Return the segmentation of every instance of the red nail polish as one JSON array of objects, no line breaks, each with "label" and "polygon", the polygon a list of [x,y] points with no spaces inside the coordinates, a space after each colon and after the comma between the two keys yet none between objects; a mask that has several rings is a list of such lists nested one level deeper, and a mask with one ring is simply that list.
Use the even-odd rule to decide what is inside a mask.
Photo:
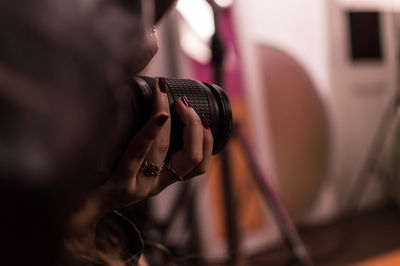
[{"label": "red nail polish", "polygon": [[165,115],[163,115],[156,121],[156,125],[159,127],[163,126],[167,120],[169,116]]},{"label": "red nail polish", "polygon": [[181,100],[186,107],[191,107],[190,103],[187,97],[186,96],[182,96],[184,97],[181,97]]},{"label": "red nail polish", "polygon": [[201,117],[200,115],[202,123],[205,129],[209,129],[209,125],[206,117],[204,114],[201,114]]},{"label": "red nail polish", "polygon": [[166,86],[166,81],[164,77],[160,77],[162,78],[159,78],[159,87],[161,92],[166,93],[167,93]]}]

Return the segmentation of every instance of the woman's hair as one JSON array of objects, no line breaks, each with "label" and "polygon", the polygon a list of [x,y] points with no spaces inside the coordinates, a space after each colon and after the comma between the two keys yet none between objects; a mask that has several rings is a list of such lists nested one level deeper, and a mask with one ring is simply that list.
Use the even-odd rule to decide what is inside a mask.
[{"label": "woman's hair", "polygon": [[133,222],[124,215],[117,211],[114,211],[102,218],[96,226],[96,231],[91,232],[89,231],[75,231],[73,235],[69,235],[65,240],[64,245],[62,265],[109,265],[113,266],[122,265],[136,265],[143,251],[143,240],[138,230]]},{"label": "woman's hair", "polygon": [[[89,191],[111,174],[113,164],[99,167],[104,158],[111,158],[108,163],[120,155],[115,152],[118,105],[113,94],[120,84],[114,78],[125,72],[123,63],[133,46],[142,44],[144,33],[140,12],[124,8],[123,1],[41,0],[0,1],[0,122],[2,129],[0,133],[0,205],[3,214],[0,226],[2,263],[6,265],[54,265],[58,252],[64,243],[70,259],[85,253],[85,244],[70,239],[64,242],[68,219],[84,200]],[[120,246],[107,246],[107,252],[98,252],[95,256],[106,260],[121,252]],[[167,5],[157,11],[158,18],[164,12]],[[158,1],[169,5],[172,1]]]}]

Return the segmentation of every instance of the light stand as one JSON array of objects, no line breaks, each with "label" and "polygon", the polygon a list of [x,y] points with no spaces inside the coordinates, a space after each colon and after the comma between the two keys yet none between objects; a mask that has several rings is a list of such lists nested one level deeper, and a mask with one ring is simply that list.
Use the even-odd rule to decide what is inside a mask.
[{"label": "light stand", "polygon": [[[280,197],[270,181],[270,177],[263,168],[259,159],[254,153],[252,148],[245,135],[239,126],[235,126],[233,130],[233,137],[237,138],[243,149],[251,169],[253,169],[252,175],[266,203],[270,208],[274,217],[285,240],[297,261],[300,265],[309,266],[313,264],[309,255]],[[225,208],[225,215],[228,240],[229,254],[232,259],[232,265],[241,265],[245,264],[240,249],[239,232],[237,223],[235,205],[233,198],[233,191],[231,181],[232,180],[230,168],[229,144],[222,153],[222,159],[223,183],[224,187],[223,191]],[[223,45],[219,36],[218,24],[219,20],[219,9],[213,1],[209,1],[213,8],[214,15],[215,31],[212,41],[212,62],[214,73],[214,82],[218,85],[223,85],[223,70],[222,66],[224,55]]]},{"label": "light stand", "polygon": [[[385,138],[388,134],[393,126],[393,122],[396,122],[396,117],[398,121],[398,112],[400,109],[400,18],[400,11],[399,14],[393,14],[393,23],[395,27],[394,30],[395,30],[394,34],[397,40],[396,54],[398,75],[397,80],[397,86],[393,98],[385,110],[381,121],[377,129],[370,148],[367,153],[367,158],[365,163],[362,167],[360,172],[357,178],[347,202],[347,206],[346,212],[349,213],[357,208],[361,197],[365,189],[369,179],[378,169],[378,160],[384,146]],[[398,204],[400,203],[399,196],[396,194],[396,199]],[[394,188],[389,186],[390,190]]]}]

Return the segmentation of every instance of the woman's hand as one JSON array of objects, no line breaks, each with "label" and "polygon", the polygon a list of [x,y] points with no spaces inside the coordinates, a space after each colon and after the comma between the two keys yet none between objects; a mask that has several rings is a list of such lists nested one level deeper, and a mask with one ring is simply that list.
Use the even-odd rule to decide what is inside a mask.
[{"label": "woman's hand", "polygon": [[[165,79],[161,78],[156,83],[153,90],[152,116],[142,129],[134,136],[118,165],[112,177],[104,184],[96,189],[90,197],[87,203],[87,207],[83,208],[75,217],[79,217],[79,224],[95,224],[102,216],[115,209],[122,208],[157,194],[170,184],[205,173],[211,157],[213,144],[213,140],[211,132],[204,117],[199,117],[191,106],[187,98],[183,97],[176,102],[175,108],[184,125],[183,132],[183,149],[173,154],[168,167],[162,167],[169,147],[171,124],[168,99],[166,92]],[[154,170],[153,174],[145,170]]]},{"label": "woman's hand", "polygon": [[191,106],[187,98],[183,97],[176,102],[175,108],[184,125],[183,132],[183,149],[173,154],[167,166],[163,167],[165,158],[169,147],[171,124],[165,80],[161,78],[156,83],[153,90],[153,112],[151,117],[141,130],[134,136],[118,165],[112,177],[104,184],[100,186],[91,193],[84,206],[73,215],[70,222],[67,235],[72,243],[77,243],[84,248],[81,252],[88,256],[95,256],[96,252],[94,244],[96,225],[102,217],[115,209],[122,208],[157,194],[169,185],[179,180],[184,180],[205,173],[211,157],[213,145],[213,138],[204,115],[200,118]]},{"label": "woman's hand", "polygon": [[[210,130],[205,120],[200,118],[191,106],[186,97],[179,99],[176,103],[175,108],[184,125],[183,132],[183,149],[172,156],[168,167],[163,167],[165,158],[169,147],[170,135],[171,127],[168,98],[166,92],[166,88],[165,79],[161,78],[155,83],[153,94],[153,114],[151,118],[132,140],[117,168],[113,177],[102,186],[99,191],[103,199],[105,209],[109,211],[118,208],[122,208],[159,193],[167,186],[180,179],[190,178],[204,173],[208,166],[212,152],[213,140]],[[154,170],[153,174],[145,170]]]}]

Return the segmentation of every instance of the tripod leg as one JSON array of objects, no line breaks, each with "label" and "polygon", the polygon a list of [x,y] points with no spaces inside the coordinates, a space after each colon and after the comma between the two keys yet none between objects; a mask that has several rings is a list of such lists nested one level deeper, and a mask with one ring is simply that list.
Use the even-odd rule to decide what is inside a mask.
[{"label": "tripod leg", "polygon": [[248,159],[248,163],[253,171],[252,176],[255,180],[259,188],[261,193],[271,210],[271,212],[275,219],[283,236],[289,247],[300,264],[305,266],[309,266],[313,265],[310,257],[288,213],[282,201],[270,182],[268,175],[263,168],[261,163],[255,155],[250,145],[240,127],[236,126],[234,129],[234,134],[238,139]]},{"label": "tripod leg", "polygon": [[233,187],[232,180],[231,167],[229,153],[229,146],[226,146],[222,153],[222,173],[223,188],[225,217],[226,228],[226,232],[228,243],[228,249],[231,260],[232,265],[236,266],[243,265],[241,253],[240,248],[240,242],[239,240],[240,236],[239,231],[240,233],[239,227],[237,223],[237,214],[235,206],[236,206],[233,195]]}]

